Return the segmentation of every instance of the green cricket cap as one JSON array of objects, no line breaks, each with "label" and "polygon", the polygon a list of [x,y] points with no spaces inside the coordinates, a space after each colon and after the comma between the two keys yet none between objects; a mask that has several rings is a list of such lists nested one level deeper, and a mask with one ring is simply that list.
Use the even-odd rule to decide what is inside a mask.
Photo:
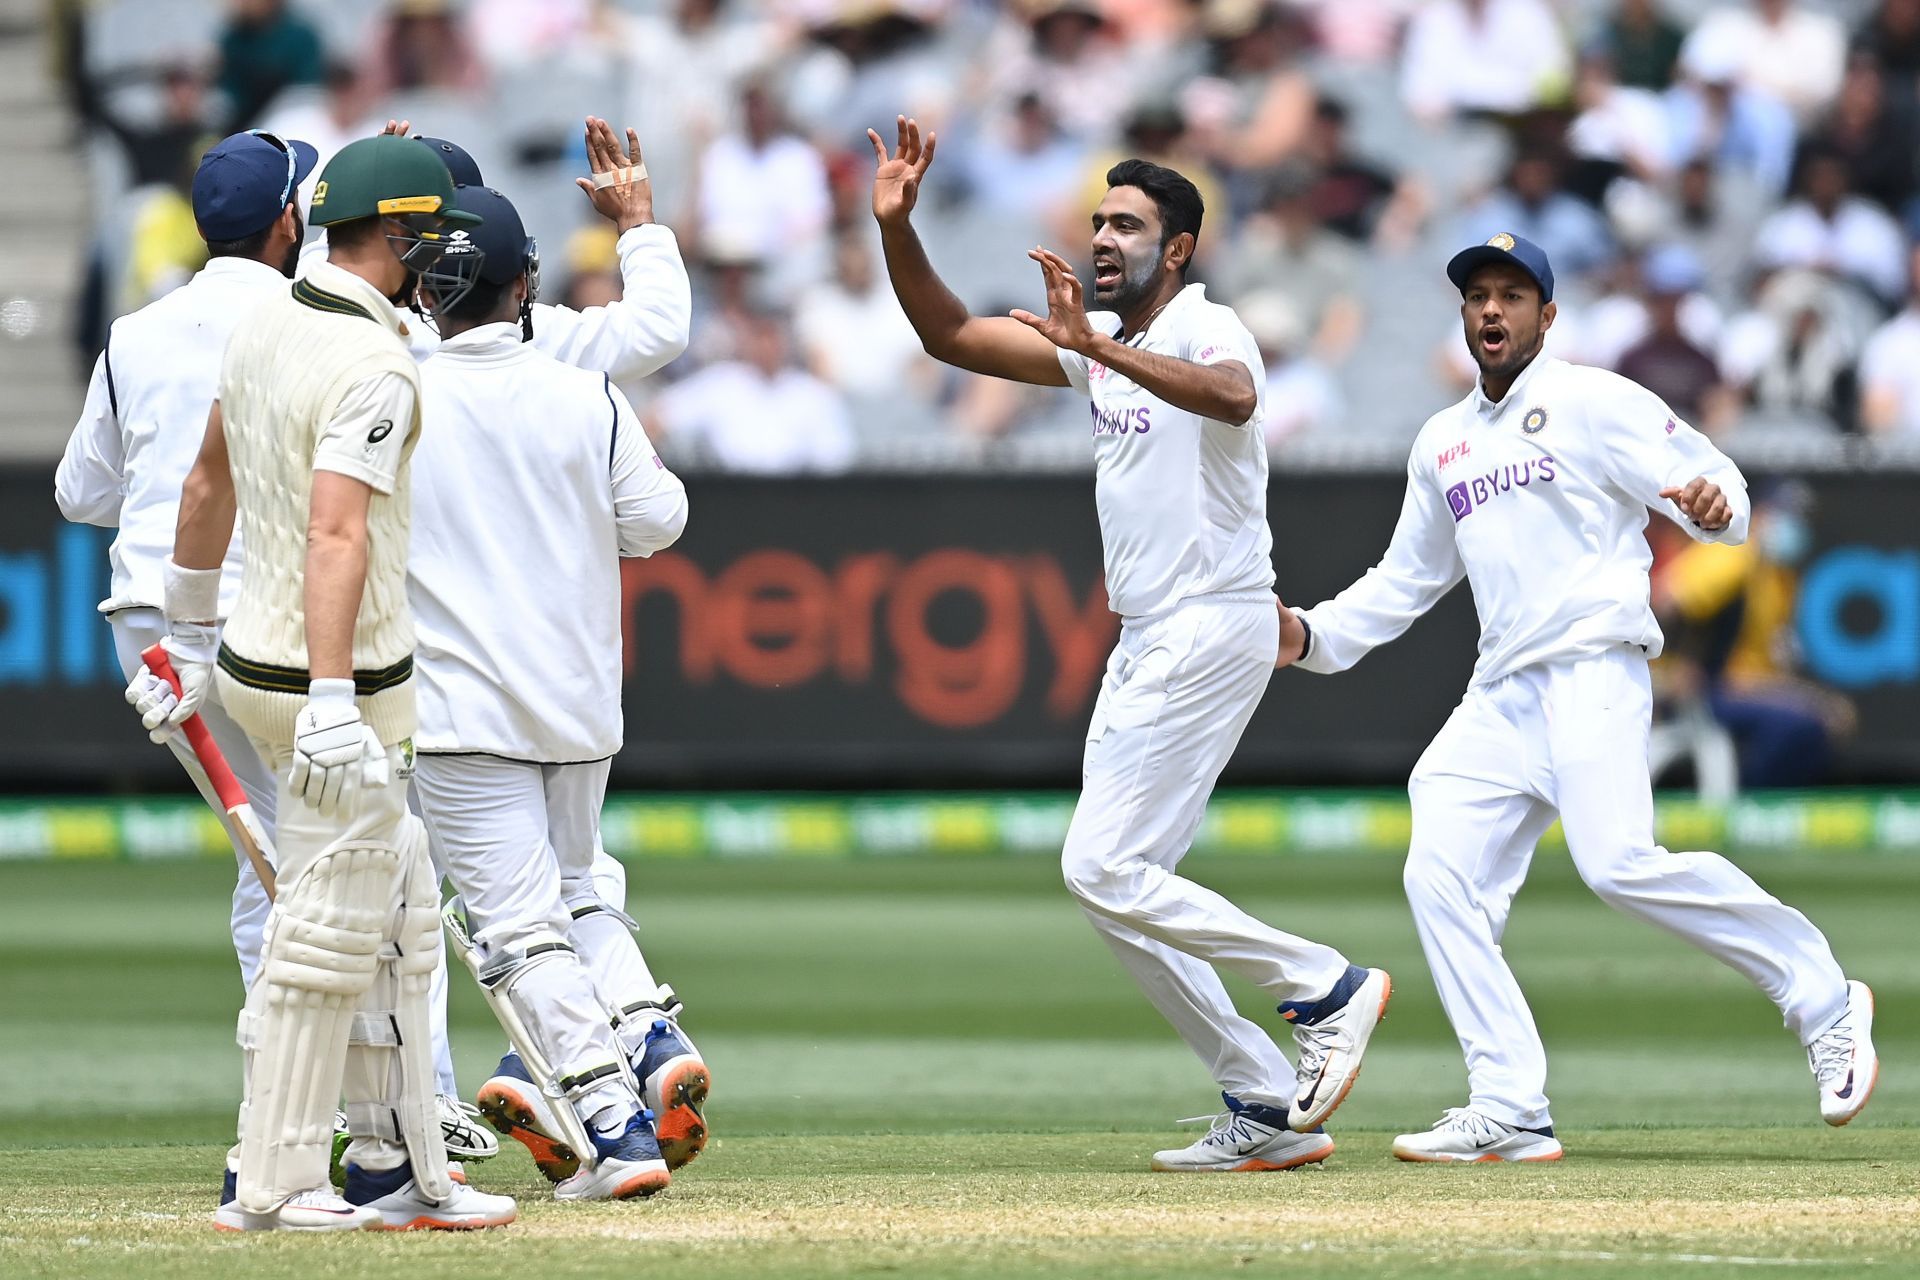
[{"label": "green cricket cap", "polygon": [[390,134],[355,140],[330,159],[315,186],[310,206],[310,220],[314,225],[325,226],[373,216],[436,215],[456,224],[477,225],[482,221],[477,215],[455,208],[454,181],[435,150],[419,145],[412,139]]}]

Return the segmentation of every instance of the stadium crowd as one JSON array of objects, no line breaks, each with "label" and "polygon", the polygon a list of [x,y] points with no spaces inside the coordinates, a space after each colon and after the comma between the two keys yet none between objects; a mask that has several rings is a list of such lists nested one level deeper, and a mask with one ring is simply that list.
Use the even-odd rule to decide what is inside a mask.
[{"label": "stadium crowd", "polygon": [[535,0],[57,0],[71,98],[91,137],[100,210],[81,343],[89,360],[109,319],[171,288],[200,264],[185,181],[207,139],[255,124],[334,150],[395,116],[468,147],[542,239],[547,298],[587,307],[619,295],[613,231],[578,197],[579,117],[591,111],[640,130],[661,219],[676,230],[697,284],[695,346],[661,376],[628,389],[670,459],[747,470],[798,473],[929,449],[1011,459],[1008,442],[1079,441],[1085,410],[1073,397],[958,375],[925,358],[887,286],[867,203],[873,154],[862,132],[911,111],[942,136],[923,211],[930,251],[976,310],[1035,304],[1040,281],[1024,250],[1039,242],[1084,259],[1088,214],[1115,159],[1137,153],[1187,171],[1208,202],[1195,270],[1214,298],[1235,305],[1267,354],[1269,443],[1360,439],[1403,445],[1426,415],[1466,389],[1473,375],[1440,265],[1453,249],[1506,230],[1542,244],[1562,281],[1549,352],[1626,372],[1708,431],[1737,438],[1920,437],[1919,0]]}]

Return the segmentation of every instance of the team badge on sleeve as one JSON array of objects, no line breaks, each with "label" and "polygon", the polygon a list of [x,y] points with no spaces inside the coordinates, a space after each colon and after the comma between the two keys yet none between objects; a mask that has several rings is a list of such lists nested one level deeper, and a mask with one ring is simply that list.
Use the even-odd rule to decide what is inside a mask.
[{"label": "team badge on sleeve", "polygon": [[1546,427],[1549,419],[1547,411],[1542,407],[1536,406],[1529,409],[1523,418],[1522,429],[1523,433],[1530,435],[1536,434]]}]

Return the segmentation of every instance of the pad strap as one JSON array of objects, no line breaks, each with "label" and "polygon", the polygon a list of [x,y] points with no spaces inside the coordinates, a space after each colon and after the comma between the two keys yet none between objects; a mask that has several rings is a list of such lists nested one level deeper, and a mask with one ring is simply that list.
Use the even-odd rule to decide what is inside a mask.
[{"label": "pad strap", "polygon": [[349,1034],[349,1044],[373,1047],[397,1048],[404,1043],[399,1027],[396,1012],[389,1010],[366,1011],[362,1009],[354,1014]]},{"label": "pad strap", "polygon": [[349,1102],[345,1109],[349,1133],[356,1138],[374,1138],[400,1145],[405,1145],[406,1137],[397,1112],[390,1106],[377,1102]]}]

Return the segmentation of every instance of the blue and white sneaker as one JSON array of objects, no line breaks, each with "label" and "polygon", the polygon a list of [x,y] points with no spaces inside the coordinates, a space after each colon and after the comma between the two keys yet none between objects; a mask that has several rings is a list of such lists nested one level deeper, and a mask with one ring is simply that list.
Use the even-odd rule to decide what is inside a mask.
[{"label": "blue and white sneaker", "polygon": [[1289,1123],[1295,1131],[1305,1133],[1317,1128],[1342,1104],[1356,1082],[1372,1032],[1385,1014],[1392,988],[1390,976],[1383,970],[1351,966],[1327,996],[1316,1002],[1287,1002],[1278,1007],[1283,1018],[1293,1024],[1298,1054],[1298,1092],[1289,1109]]},{"label": "blue and white sneaker", "polygon": [[482,1086],[476,1098],[479,1112],[498,1132],[525,1145],[541,1173],[552,1183],[562,1183],[580,1171],[580,1156],[560,1136],[560,1127],[553,1115],[550,1101],[528,1072],[517,1052],[509,1051],[501,1060],[494,1075]]},{"label": "blue and white sneaker", "polygon": [[440,1203],[429,1199],[415,1183],[409,1162],[387,1171],[369,1171],[350,1163],[347,1169],[346,1202],[373,1210],[379,1217],[374,1229],[399,1231],[412,1230],[470,1230],[503,1226],[515,1220],[518,1208],[512,1198],[484,1193],[458,1182],[452,1183],[452,1195]]},{"label": "blue and white sneaker", "polygon": [[596,1131],[590,1134],[599,1157],[590,1169],[584,1169],[555,1188],[558,1200],[617,1200],[654,1195],[668,1186],[671,1177],[654,1132],[651,1113],[643,1110],[632,1115],[618,1133],[603,1134]]},{"label": "blue and white sneaker", "polygon": [[711,1071],[675,1022],[665,1017],[657,1017],[649,1027],[639,1053],[632,1060],[633,1071],[642,1084],[642,1101],[656,1118],[654,1129],[667,1169],[676,1171],[698,1156],[708,1142],[708,1130],[703,1111],[711,1089]]},{"label": "blue and white sneaker", "polygon": [[1326,1160],[1336,1148],[1322,1128],[1309,1133],[1296,1133],[1289,1128],[1286,1108],[1245,1103],[1225,1093],[1221,1094],[1227,1109],[1216,1117],[1198,1117],[1181,1123],[1211,1120],[1210,1132],[1189,1146],[1156,1152],[1149,1167],[1158,1172],[1256,1172],[1286,1170]]}]

